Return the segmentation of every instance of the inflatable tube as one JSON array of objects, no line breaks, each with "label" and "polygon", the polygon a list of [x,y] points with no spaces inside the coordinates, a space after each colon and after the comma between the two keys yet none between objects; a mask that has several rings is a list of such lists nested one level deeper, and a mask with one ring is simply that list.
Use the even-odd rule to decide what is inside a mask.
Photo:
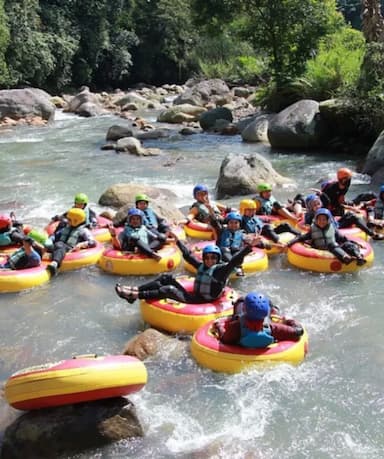
[{"label": "inflatable tube", "polygon": [[[268,258],[264,249],[259,249],[254,247],[252,252],[244,258],[244,261],[242,265],[243,270],[245,274],[248,274],[267,270],[268,266]],[[202,260],[202,252],[205,246],[206,246],[212,243],[209,241],[203,241],[194,243],[188,245],[189,249],[192,253],[197,259]],[[190,264],[184,261],[184,266],[189,272],[196,273],[196,269]]]},{"label": "inflatable tube", "polygon": [[8,255],[12,253],[18,249],[22,247],[22,246],[20,243],[19,245],[15,244],[14,245],[0,246],[0,255]]},{"label": "inflatable tube", "polygon": [[[282,253],[286,250],[285,249],[272,244],[271,249],[264,249],[266,254],[269,256],[271,256]],[[282,243],[286,243],[293,239],[295,235],[289,232],[284,232],[280,234],[279,235],[279,242]],[[274,244],[272,240],[268,238],[264,237],[263,236],[263,240],[267,243],[269,243]]]},{"label": "inflatable tube", "polygon": [[123,252],[112,248],[106,248],[103,252],[98,263],[101,269],[110,273],[122,275],[150,275],[157,274],[174,270],[181,262],[181,254],[176,245],[167,244],[156,252],[163,258],[159,262],[143,254]]},{"label": "inflatable tube", "polygon": [[[43,284],[49,281],[50,276],[46,268],[46,264],[44,263],[37,267],[18,270],[4,269],[0,269],[0,292],[16,292],[32,288]],[[0,264],[6,262],[7,257],[0,255]]]},{"label": "inflatable tube", "polygon": [[289,263],[298,268],[317,272],[328,273],[349,273],[357,271],[372,265],[374,258],[374,253],[371,245],[365,241],[360,239],[355,240],[364,247],[361,250],[364,257],[368,262],[361,266],[357,265],[355,260],[348,265],[340,262],[333,254],[326,250],[318,250],[306,244],[300,243],[293,244],[287,251],[287,256]]},{"label": "inflatable tube", "polygon": [[135,357],[120,355],[114,356],[81,356],[67,360],[24,369],[12,375],[5,384],[5,398],[12,407],[22,410],[31,410],[77,403],[127,395],[138,391],[147,383],[147,372],[143,363]]},{"label": "inflatable tube", "polygon": [[[174,333],[180,332],[187,333],[192,333],[205,323],[210,320],[223,316],[227,316],[233,314],[233,303],[238,297],[237,293],[232,289],[227,286],[220,298],[212,302],[200,304],[193,304],[179,303],[175,301],[166,299],[164,300],[141,300],[140,304],[141,312],[144,321],[154,327],[163,330]],[[192,291],[193,287],[193,279],[189,278],[178,278],[178,280],[188,291]]]},{"label": "inflatable tube", "polygon": [[281,341],[261,349],[251,349],[236,345],[230,345],[221,343],[215,335],[213,329],[213,321],[210,321],[198,329],[195,333],[191,342],[191,352],[196,361],[202,366],[218,372],[235,373],[239,372],[246,368],[256,364],[265,363],[271,364],[284,362],[294,364],[299,364],[304,358],[308,350],[308,337],[306,332],[300,337],[299,341]]},{"label": "inflatable tube", "polygon": [[[60,272],[70,271],[93,265],[97,264],[102,253],[105,247],[99,241],[96,246],[92,248],[83,249],[76,251],[71,252],[67,252],[63,261],[59,269]],[[52,257],[52,253],[45,253],[43,257],[43,261],[51,261]]]},{"label": "inflatable tube", "polygon": [[[101,216],[97,216],[97,226],[90,229],[90,231],[94,239],[98,241],[103,243],[108,242],[112,239],[108,227],[110,225],[112,225],[112,220],[106,218]],[[49,236],[54,233],[59,223],[58,221],[51,221],[45,228],[45,230]]]},{"label": "inflatable tube", "polygon": [[[358,238],[362,239],[366,241],[368,240],[368,236],[366,232],[365,232],[361,229],[355,226],[351,226],[353,227],[343,228],[337,228],[339,232],[348,238]],[[298,226],[301,231],[306,232],[310,229],[310,225],[306,225],[303,221],[301,221]],[[340,217],[335,217],[336,221],[340,219]]]},{"label": "inflatable tube", "polygon": [[184,230],[186,234],[186,235],[192,238],[203,240],[212,240],[214,237],[211,227],[211,226],[206,223],[199,222],[195,220],[193,220],[184,225]]}]

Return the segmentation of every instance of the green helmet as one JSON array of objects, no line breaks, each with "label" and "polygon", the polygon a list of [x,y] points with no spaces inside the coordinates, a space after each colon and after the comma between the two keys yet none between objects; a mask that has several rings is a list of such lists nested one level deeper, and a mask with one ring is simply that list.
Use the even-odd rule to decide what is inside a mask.
[{"label": "green helmet", "polygon": [[75,204],[88,204],[89,200],[87,195],[83,193],[79,193],[75,196],[74,200]]},{"label": "green helmet", "polygon": [[266,183],[261,183],[257,185],[257,191],[260,192],[272,191],[272,186],[270,184]]},{"label": "green helmet", "polygon": [[46,233],[33,229],[26,235],[31,238],[35,241],[39,243],[44,244],[48,238],[48,236]]},{"label": "green helmet", "polygon": [[150,202],[150,201],[149,197],[145,194],[137,194],[135,197],[135,203],[139,202],[140,201]]}]

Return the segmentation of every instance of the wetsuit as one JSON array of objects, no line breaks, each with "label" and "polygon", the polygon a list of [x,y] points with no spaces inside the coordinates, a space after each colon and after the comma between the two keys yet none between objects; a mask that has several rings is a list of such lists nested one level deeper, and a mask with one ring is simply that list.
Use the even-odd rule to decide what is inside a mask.
[{"label": "wetsuit", "polygon": [[[163,274],[152,281],[139,286],[138,299],[163,299],[167,298],[186,303],[204,303],[217,299],[222,293],[227,283],[229,277],[234,268],[242,263],[245,256],[251,252],[252,248],[248,246],[244,247],[241,251],[234,255],[229,262],[215,265],[211,268],[205,268],[204,263],[194,257],[186,246],[181,241],[177,241],[177,245],[181,251],[184,259],[198,271],[195,281],[195,287],[193,292],[189,292],[177,281],[175,277],[169,274]],[[205,292],[203,297],[202,291],[197,290],[196,286],[209,269],[209,284],[209,295]],[[207,286],[206,282],[202,281],[201,285]]]}]

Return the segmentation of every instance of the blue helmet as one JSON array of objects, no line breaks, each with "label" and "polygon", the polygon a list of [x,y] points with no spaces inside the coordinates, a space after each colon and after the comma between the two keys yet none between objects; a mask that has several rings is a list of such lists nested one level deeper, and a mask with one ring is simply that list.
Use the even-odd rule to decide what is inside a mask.
[{"label": "blue helmet", "polygon": [[235,220],[241,222],[242,220],[242,216],[237,212],[229,212],[226,216],[226,221],[228,222],[230,220]]},{"label": "blue helmet", "polygon": [[323,215],[327,216],[328,220],[331,221],[332,219],[332,215],[330,211],[328,209],[324,208],[321,208],[317,210],[315,214],[315,220],[319,215]]},{"label": "blue helmet", "polygon": [[305,198],[305,205],[308,210],[309,208],[310,202],[317,198],[318,196],[319,195],[313,193],[308,195]]},{"label": "blue helmet", "polygon": [[199,192],[203,191],[204,192],[208,192],[208,187],[202,184],[197,184],[193,189],[193,197],[196,198],[196,194]]},{"label": "blue helmet", "polygon": [[270,300],[264,295],[258,292],[254,291],[249,293],[245,297],[244,301],[245,307],[246,317],[251,320],[261,320],[265,318],[269,314],[270,310]]},{"label": "blue helmet", "polygon": [[384,185],[381,185],[379,192],[380,194],[384,192]]},{"label": "blue helmet", "polygon": [[127,213],[128,221],[130,220],[130,217],[135,216],[140,216],[143,222],[144,214],[140,209],[134,208],[130,208]]},{"label": "blue helmet", "polygon": [[220,248],[216,245],[212,244],[205,246],[202,253],[203,255],[203,259],[206,254],[211,253],[216,254],[219,262],[221,259],[221,252]]}]

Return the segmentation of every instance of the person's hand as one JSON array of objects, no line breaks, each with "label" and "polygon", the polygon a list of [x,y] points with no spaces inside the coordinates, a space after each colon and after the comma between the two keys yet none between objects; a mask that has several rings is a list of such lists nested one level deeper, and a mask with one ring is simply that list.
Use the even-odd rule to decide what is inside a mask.
[{"label": "person's hand", "polygon": [[176,243],[177,242],[179,238],[178,237],[173,231],[169,231],[168,233],[168,237],[173,239]]},{"label": "person's hand", "polygon": [[109,226],[108,224],[108,229],[112,237],[115,237],[116,235],[116,231],[113,225],[111,223]]}]

